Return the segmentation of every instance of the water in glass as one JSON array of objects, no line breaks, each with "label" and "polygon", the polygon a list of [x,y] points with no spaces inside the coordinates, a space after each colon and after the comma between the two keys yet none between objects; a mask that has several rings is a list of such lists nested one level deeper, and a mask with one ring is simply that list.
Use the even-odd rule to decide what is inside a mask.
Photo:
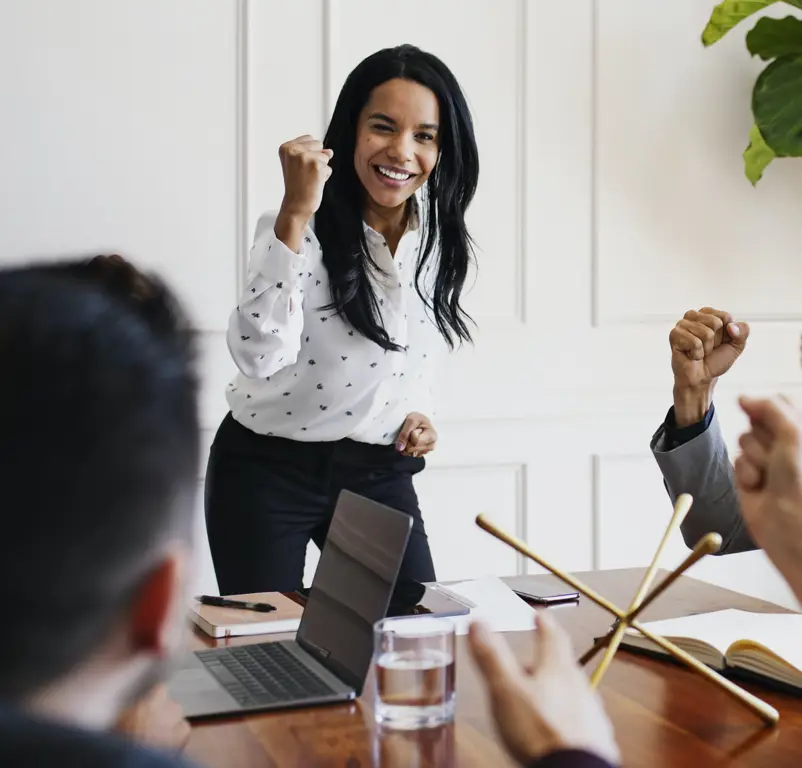
[{"label": "water in glass", "polygon": [[388,727],[406,729],[434,727],[452,721],[454,713],[455,693],[454,626],[450,621],[422,616],[413,618],[386,619],[376,624],[374,657],[376,678],[375,711],[377,721]]}]

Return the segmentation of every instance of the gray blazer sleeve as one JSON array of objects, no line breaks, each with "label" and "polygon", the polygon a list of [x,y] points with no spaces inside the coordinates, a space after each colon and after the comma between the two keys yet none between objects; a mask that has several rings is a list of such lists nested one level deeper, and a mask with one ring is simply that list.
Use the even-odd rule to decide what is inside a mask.
[{"label": "gray blazer sleeve", "polygon": [[666,488],[673,504],[681,493],[689,493],[693,498],[693,504],[681,528],[686,545],[691,549],[706,533],[717,532],[722,536],[723,544],[719,554],[728,554],[756,549],[742,518],[734,480],[733,471],[718,420],[715,413],[709,427],[705,432],[686,443],[672,449],[668,448],[664,423],[652,437],[651,449],[663,476]]}]

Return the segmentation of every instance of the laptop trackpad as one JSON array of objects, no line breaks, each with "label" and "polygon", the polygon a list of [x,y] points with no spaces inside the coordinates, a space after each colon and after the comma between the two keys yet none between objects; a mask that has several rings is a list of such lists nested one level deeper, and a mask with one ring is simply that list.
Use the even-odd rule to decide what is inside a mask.
[{"label": "laptop trackpad", "polygon": [[168,679],[167,686],[170,697],[182,707],[187,718],[197,717],[206,715],[232,713],[241,711],[241,706],[204,667],[197,657],[190,656],[184,658]]}]

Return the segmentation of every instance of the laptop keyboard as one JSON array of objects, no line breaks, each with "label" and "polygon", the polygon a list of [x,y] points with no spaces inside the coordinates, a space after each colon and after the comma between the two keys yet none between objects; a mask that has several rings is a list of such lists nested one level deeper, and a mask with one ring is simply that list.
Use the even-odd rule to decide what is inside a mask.
[{"label": "laptop keyboard", "polygon": [[206,667],[232,696],[243,706],[258,706],[279,703],[293,703],[334,693],[333,689],[307,668],[279,641],[238,647],[196,652]]}]

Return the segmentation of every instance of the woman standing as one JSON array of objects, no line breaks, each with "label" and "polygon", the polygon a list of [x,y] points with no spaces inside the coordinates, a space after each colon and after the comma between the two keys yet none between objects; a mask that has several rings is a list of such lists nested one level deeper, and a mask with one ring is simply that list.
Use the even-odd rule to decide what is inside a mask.
[{"label": "woman standing", "polygon": [[437,434],[431,422],[431,367],[440,352],[470,338],[466,315],[458,303],[473,255],[464,217],[478,182],[478,155],[470,113],[457,80],[439,59],[410,45],[379,51],[360,63],[344,83],[323,143],[305,135],[280,147],[285,192],[279,212],[259,219],[250,258],[249,281],[229,323],[228,345],[240,373],[227,390],[230,412],[220,426],[210,453],[206,494],[207,531],[221,594],[295,590],[301,586],[308,540],[322,547],[340,490],[347,489],[413,516],[413,528],[399,580],[432,581],[436,576],[412,478],[425,467],[424,455],[435,448]]}]

